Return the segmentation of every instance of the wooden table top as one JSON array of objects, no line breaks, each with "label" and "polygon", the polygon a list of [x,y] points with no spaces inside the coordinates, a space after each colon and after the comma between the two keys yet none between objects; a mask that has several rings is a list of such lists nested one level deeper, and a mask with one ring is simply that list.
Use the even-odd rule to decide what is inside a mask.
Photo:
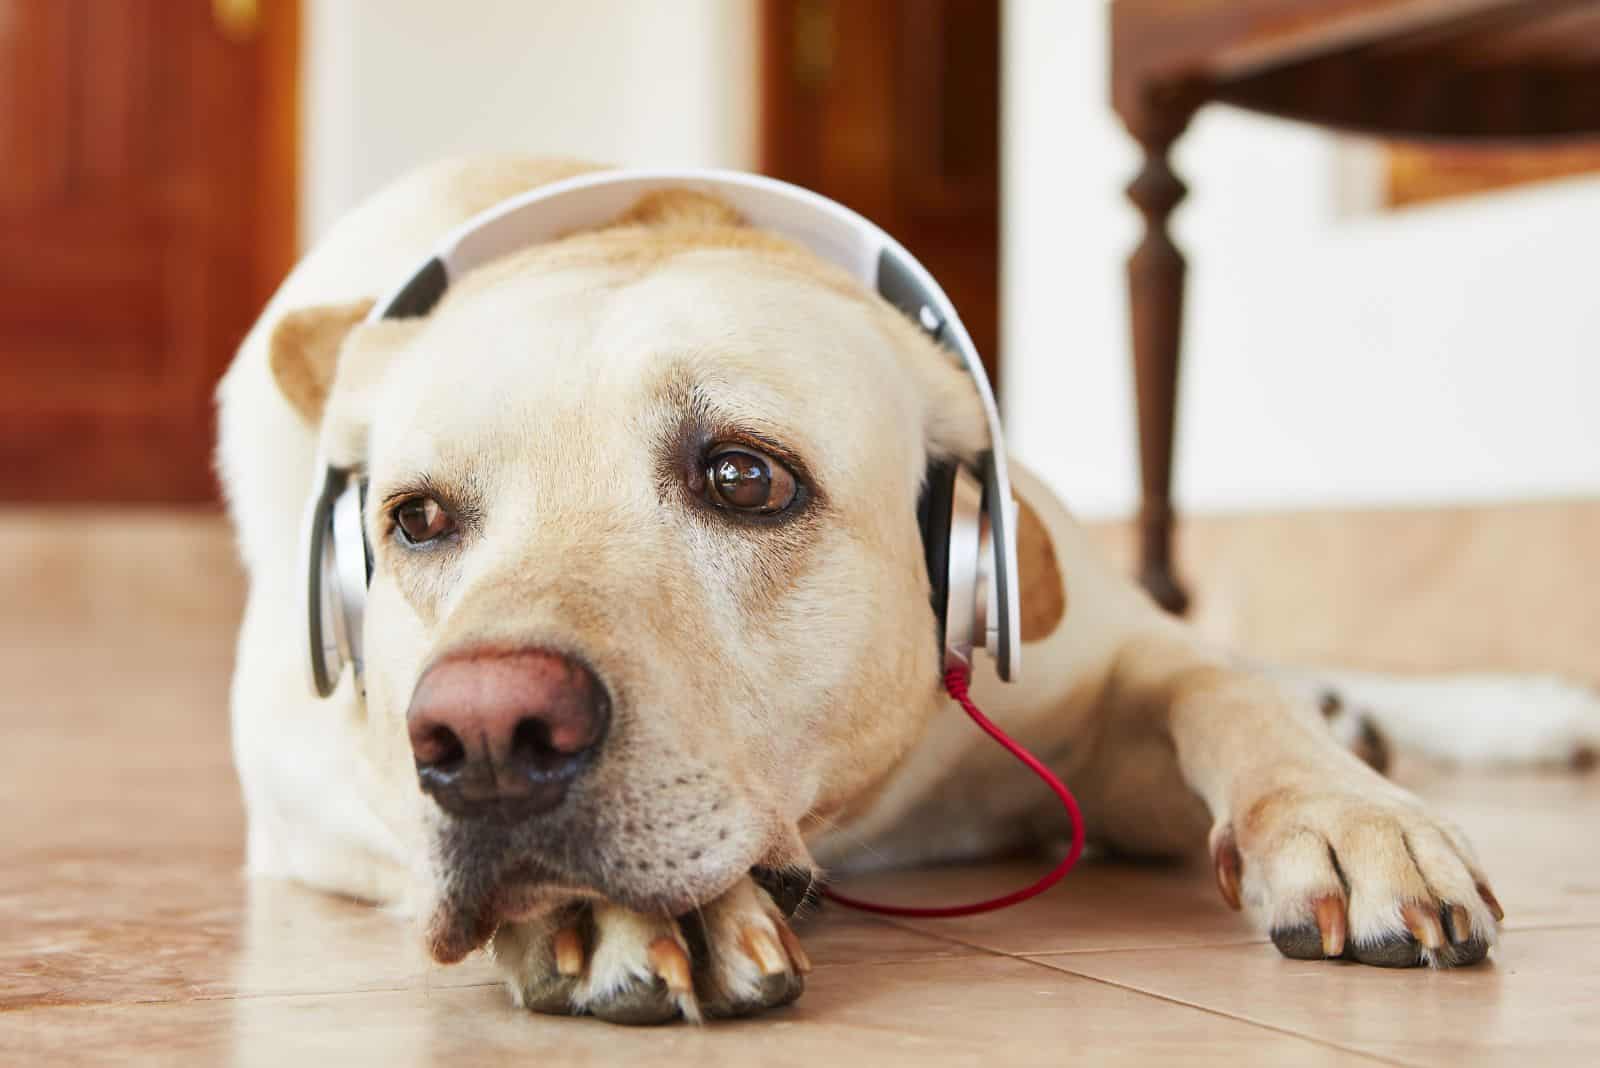
[{"label": "wooden table top", "polygon": [[1112,102],[1129,123],[1139,122],[1151,105],[1166,106],[1176,94],[1201,102],[1215,98],[1258,110],[1369,133],[1430,138],[1559,138],[1600,134],[1600,0],[1114,0],[1112,7]]}]

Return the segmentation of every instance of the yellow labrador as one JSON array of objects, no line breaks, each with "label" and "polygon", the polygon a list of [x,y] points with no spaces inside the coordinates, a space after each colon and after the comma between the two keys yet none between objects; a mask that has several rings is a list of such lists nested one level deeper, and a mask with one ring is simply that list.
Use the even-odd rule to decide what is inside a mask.
[{"label": "yellow labrador", "polygon": [[[942,694],[915,502],[929,456],[970,457],[987,443],[973,384],[915,326],[843,274],[702,195],[655,196],[607,225],[514,254],[466,276],[426,318],[365,324],[367,310],[459,222],[517,192],[584,169],[572,163],[496,160],[438,166],[402,180],[346,218],[288,279],[246,341],[221,387],[220,466],[251,582],[232,696],[237,762],[248,804],[250,870],[414,910],[433,956],[448,963],[487,945],[522,1005],[629,1022],[744,1014],[795,999],[809,965],[785,918],[814,873],[865,857],[907,863],[980,855],[1059,828],[1042,810],[1038,784],[1007,766]],[[1025,677],[1006,687],[980,668],[974,691],[989,713],[1072,783],[1096,841],[1137,854],[1177,854],[1209,840],[1224,897],[1255,912],[1285,954],[1393,965],[1474,963],[1493,944],[1501,912],[1464,837],[1358,758],[1325,719],[1314,682],[1251,671],[1168,617],[1099,559],[1059,503],[1027,472],[1018,472]],[[365,629],[365,700],[348,679],[325,701],[304,691],[299,523],[318,452],[370,474],[363,519],[374,559]],[[540,771],[532,787],[495,777],[517,762]]]}]

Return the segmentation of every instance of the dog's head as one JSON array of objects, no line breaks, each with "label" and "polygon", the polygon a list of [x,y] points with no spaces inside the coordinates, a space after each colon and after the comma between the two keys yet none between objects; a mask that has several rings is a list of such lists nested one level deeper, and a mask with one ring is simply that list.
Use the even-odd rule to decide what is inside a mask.
[{"label": "dog's head", "polygon": [[482,943],[496,923],[587,894],[651,912],[684,913],[755,869],[805,869],[801,824],[833,817],[884,779],[938,705],[939,659],[915,504],[931,455],[971,457],[987,443],[974,387],[953,361],[885,302],[801,249],[743,226],[720,202],[688,193],[653,197],[612,226],[528,250],[467,275],[425,319],[363,324],[364,307],[307,309],[287,315],[272,335],[272,362],[281,388],[318,430],[331,457],[367,469],[365,522],[374,563],[365,626],[367,717],[381,765],[422,805],[434,852],[433,953],[452,960]]}]

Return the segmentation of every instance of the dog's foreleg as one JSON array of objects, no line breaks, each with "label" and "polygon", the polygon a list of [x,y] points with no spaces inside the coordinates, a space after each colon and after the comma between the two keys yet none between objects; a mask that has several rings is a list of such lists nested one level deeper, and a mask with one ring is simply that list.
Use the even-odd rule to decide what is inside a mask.
[{"label": "dog's foreleg", "polygon": [[1119,656],[1115,686],[1118,708],[1107,714],[1132,718],[1141,730],[1122,730],[1121,736],[1159,734],[1170,744],[1179,776],[1209,810],[1211,851],[1222,896],[1233,906],[1247,908],[1268,930],[1281,952],[1296,958],[1342,957],[1385,966],[1467,964],[1483,959],[1496,935],[1500,910],[1467,841],[1455,827],[1428,812],[1417,798],[1386,780],[1336,741],[1314,700],[1295,698],[1280,682],[1202,653],[1176,633],[1134,642]]}]

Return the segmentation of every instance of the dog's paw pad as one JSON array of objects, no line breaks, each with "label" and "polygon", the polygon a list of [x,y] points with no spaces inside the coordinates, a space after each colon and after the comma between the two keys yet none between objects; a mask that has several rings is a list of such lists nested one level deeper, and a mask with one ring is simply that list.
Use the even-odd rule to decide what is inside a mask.
[{"label": "dog's paw pad", "polygon": [[1274,944],[1284,956],[1294,959],[1312,960],[1340,957],[1346,950],[1347,924],[1344,898],[1334,895],[1325,895],[1313,901],[1310,911],[1314,921],[1272,926],[1270,936]]},{"label": "dog's paw pad", "polygon": [[1316,926],[1309,924],[1301,924],[1287,927],[1274,927],[1270,933],[1271,940],[1284,957],[1299,960],[1318,960],[1339,955],[1327,953],[1321,933]]},{"label": "dog's paw pad", "polygon": [[693,999],[693,992],[688,959],[682,947],[672,938],[663,936],[654,940],[645,952],[653,973],[647,976],[631,975],[620,985],[608,985],[583,1001],[584,1010],[593,1015],[613,1023],[632,1025],[651,1025],[669,1022],[683,1016],[685,999]]},{"label": "dog's paw pad", "polygon": [[1366,943],[1351,946],[1346,958],[1370,966],[1401,969],[1417,967],[1425,962],[1422,948],[1411,936],[1390,934]]},{"label": "dog's paw pad", "polygon": [[1406,968],[1432,964],[1442,967],[1458,967],[1478,963],[1487,956],[1490,939],[1473,931],[1469,911],[1462,905],[1449,905],[1436,909],[1430,904],[1409,903],[1401,908],[1405,931],[1390,931],[1373,938],[1357,941],[1348,940],[1344,899],[1326,895],[1312,906],[1315,921],[1273,926],[1269,936],[1283,956],[1299,960],[1342,959],[1380,967]]}]

